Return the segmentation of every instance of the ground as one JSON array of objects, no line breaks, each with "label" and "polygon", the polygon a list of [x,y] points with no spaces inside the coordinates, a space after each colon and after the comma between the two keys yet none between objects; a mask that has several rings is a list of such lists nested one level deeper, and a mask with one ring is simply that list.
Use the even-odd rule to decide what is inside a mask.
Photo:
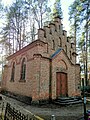
[{"label": "ground", "polygon": [[[44,119],[41,120],[51,120],[51,116],[54,115],[55,115],[55,117],[56,119],[54,120],[80,120],[80,117],[82,117],[84,110],[83,104],[72,105],[66,106],[62,106],[50,104],[39,106],[41,105],[35,105],[37,106],[33,105],[27,105],[21,102],[11,98],[9,98],[5,96],[3,96],[3,101],[1,102],[4,102],[4,107],[7,101],[8,102],[11,104],[11,105],[25,114],[34,114]],[[90,104],[88,103],[87,102],[86,108],[89,109],[90,109]]]}]

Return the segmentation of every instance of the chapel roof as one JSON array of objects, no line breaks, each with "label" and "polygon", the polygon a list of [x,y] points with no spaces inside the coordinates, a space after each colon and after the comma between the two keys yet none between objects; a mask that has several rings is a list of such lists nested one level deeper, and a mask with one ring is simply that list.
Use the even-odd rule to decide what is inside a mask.
[{"label": "chapel roof", "polygon": [[59,48],[56,52],[55,50],[55,53],[51,55],[51,59],[55,57],[62,49],[63,48]]}]

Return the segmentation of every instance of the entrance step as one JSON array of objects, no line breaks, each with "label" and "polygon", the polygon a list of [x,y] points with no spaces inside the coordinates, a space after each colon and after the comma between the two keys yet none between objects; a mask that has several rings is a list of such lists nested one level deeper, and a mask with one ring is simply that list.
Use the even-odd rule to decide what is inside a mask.
[{"label": "entrance step", "polygon": [[59,97],[53,101],[53,103],[61,105],[66,105],[77,104],[82,103],[82,98],[80,97]]}]

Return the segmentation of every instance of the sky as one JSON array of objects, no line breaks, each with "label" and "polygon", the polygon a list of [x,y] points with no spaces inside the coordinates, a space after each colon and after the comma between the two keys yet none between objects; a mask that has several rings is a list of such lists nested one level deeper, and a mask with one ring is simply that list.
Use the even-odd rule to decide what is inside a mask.
[{"label": "sky", "polygon": [[[69,10],[68,12],[68,7],[69,7],[71,3],[73,3],[74,0],[61,0],[61,4],[63,15],[63,22],[62,20],[64,30],[68,31],[67,32],[67,35],[69,35],[69,31],[70,27],[69,28],[70,24],[69,26],[69,19],[68,21],[69,15],[68,14]],[[13,0],[2,0],[5,5],[11,4],[11,1]],[[53,4],[55,0],[49,0],[51,4],[52,3]]]},{"label": "sky", "polygon": [[[63,14],[63,20],[62,21],[63,25],[63,29],[67,31],[67,35],[69,36],[69,32],[70,28],[69,22],[68,18],[69,20],[69,14],[68,16],[69,10],[68,9],[70,5],[75,1],[73,0],[61,0],[61,6]],[[56,0],[48,0],[53,2],[51,3],[54,4],[54,1]]]},{"label": "sky", "polygon": [[75,1],[73,0],[61,0],[61,5],[63,13],[63,26],[65,30],[66,30],[68,35],[69,35],[69,28],[70,30],[69,19],[68,21],[69,17],[68,12],[69,12],[68,7]]}]

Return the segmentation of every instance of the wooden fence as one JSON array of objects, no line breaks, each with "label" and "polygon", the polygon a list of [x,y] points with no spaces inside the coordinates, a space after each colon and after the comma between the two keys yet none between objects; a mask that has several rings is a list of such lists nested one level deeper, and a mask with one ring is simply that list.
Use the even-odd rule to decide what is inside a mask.
[{"label": "wooden fence", "polygon": [[35,118],[34,114],[33,116],[26,115],[22,113],[18,110],[17,110],[8,103],[7,103],[5,111],[4,120],[40,120],[36,118]]}]

